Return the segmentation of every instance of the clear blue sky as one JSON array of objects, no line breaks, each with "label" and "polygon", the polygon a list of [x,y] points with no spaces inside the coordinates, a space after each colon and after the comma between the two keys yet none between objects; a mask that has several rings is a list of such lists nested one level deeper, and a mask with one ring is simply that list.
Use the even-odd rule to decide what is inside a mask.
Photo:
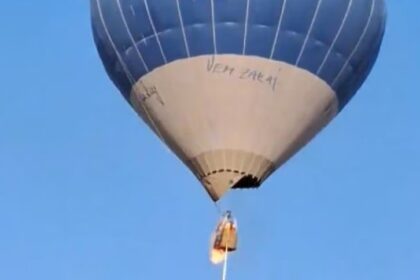
[{"label": "clear blue sky", "polygon": [[[219,279],[220,271],[208,263],[207,253],[209,235],[218,216],[207,195],[196,180],[138,119],[105,75],[92,41],[88,0],[3,1],[0,11],[0,209],[0,280],[64,280]],[[308,146],[266,182],[261,191],[237,193],[228,199],[240,221],[240,251],[232,259],[229,279],[322,280],[420,280],[420,133],[419,122],[420,2],[412,0],[388,0],[388,28],[380,58],[372,74],[359,93],[341,115]]]}]

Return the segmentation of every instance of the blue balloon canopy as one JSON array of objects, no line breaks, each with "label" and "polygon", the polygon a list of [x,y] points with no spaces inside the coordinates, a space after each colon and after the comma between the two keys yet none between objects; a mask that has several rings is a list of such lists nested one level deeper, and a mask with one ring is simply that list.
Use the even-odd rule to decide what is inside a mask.
[{"label": "blue balloon canopy", "polygon": [[207,54],[237,54],[262,57],[289,63],[311,72],[326,82],[335,90],[341,109],[356,92],[365,80],[378,55],[385,28],[386,11],[384,0],[201,0],[91,0],[94,37],[99,51],[108,73],[127,99],[134,82],[155,68],[179,59]]}]

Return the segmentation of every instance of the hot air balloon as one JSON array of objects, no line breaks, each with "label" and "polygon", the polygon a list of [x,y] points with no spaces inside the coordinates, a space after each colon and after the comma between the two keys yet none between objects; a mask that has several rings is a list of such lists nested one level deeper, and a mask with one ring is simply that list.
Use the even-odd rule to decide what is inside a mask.
[{"label": "hot air balloon", "polygon": [[386,12],[384,0],[91,0],[91,16],[95,43],[107,73],[130,105],[154,132],[188,167],[202,184],[212,199],[217,202],[229,189],[257,188],[269,176],[319,133],[348,103],[365,81],[377,58],[385,30]]}]

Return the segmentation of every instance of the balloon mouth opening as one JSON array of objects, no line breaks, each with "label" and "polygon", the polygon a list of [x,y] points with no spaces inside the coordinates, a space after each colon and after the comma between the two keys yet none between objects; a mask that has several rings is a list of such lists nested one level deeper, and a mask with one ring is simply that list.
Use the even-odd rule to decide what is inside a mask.
[{"label": "balloon mouth opening", "polygon": [[190,168],[198,178],[213,201],[217,201],[225,195],[230,189],[255,189],[260,187],[265,178],[275,169],[273,162],[262,156],[250,152],[239,150],[227,150],[214,150],[201,154],[190,160]]},{"label": "balloon mouth opening", "polygon": [[229,191],[229,189],[233,190],[250,189],[256,189],[260,187],[262,179],[252,174],[245,174],[245,172],[237,172],[233,171],[231,172],[223,170],[219,170],[218,172],[212,174],[205,178],[201,179],[201,181],[210,196],[215,202],[224,196],[225,193]]},{"label": "balloon mouth opening", "polygon": [[261,183],[261,181],[258,177],[251,175],[246,175],[244,176],[232,186],[232,189],[245,189],[256,188],[260,187]]}]

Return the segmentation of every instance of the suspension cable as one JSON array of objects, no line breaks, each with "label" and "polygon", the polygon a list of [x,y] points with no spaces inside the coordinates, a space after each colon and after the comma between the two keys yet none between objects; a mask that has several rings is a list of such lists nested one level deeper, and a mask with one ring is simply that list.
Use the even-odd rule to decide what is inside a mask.
[{"label": "suspension cable", "polygon": [[228,245],[230,240],[230,236],[231,232],[229,230],[229,233],[226,244],[225,249],[225,256],[224,263],[223,267],[222,280],[226,280],[227,278],[228,259]]}]

